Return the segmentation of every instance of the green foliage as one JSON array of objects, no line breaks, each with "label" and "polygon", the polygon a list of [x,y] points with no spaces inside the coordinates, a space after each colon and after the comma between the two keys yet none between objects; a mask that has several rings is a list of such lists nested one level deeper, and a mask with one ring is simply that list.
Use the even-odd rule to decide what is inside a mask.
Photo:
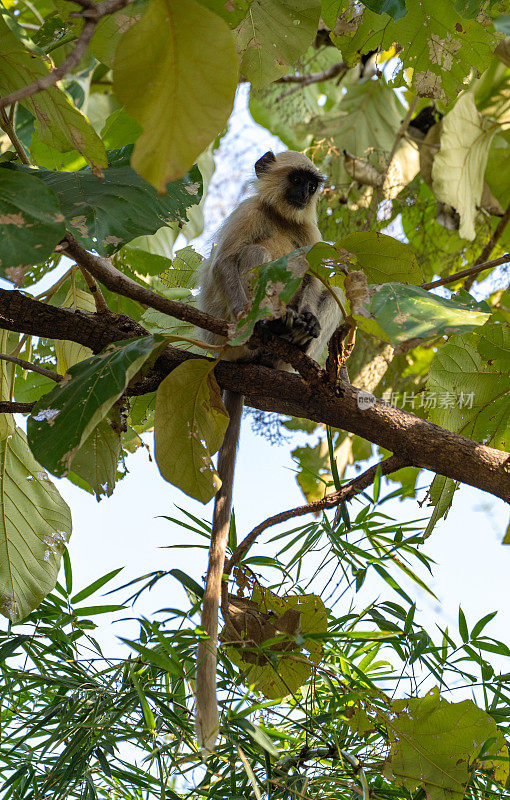
[{"label": "green foliage", "polygon": [[[232,574],[219,649],[218,681],[221,727],[218,749],[203,770],[192,723],[203,564],[190,559],[189,575],[162,560],[160,570],[125,583],[131,598],[114,604],[97,596],[112,589],[119,569],[74,589],[70,557],[64,550],[62,584],[56,576],[71,527],[70,511],[48,479],[44,467],[100,499],[111,494],[129,466],[123,461],[154,428],[157,465],[165,479],[202,502],[210,501],[220,483],[212,462],[228,423],[210,360],[191,358],[164,378],[155,359],[167,344],[204,354],[193,326],[101,286],[110,313],[104,309],[90,280],[64,258],[66,229],[89,251],[113,258],[110,269],[170,299],[195,305],[201,257],[191,245],[173,253],[180,232],[190,242],[203,231],[204,202],[239,80],[250,82],[251,116],[292,149],[305,150],[328,179],[318,205],[323,241],[256,268],[248,278],[253,297],[228,344],[244,346],[258,320],[281,316],[307,271],[329,285],[349,314],[345,274],[362,271],[363,309],[347,365],[353,385],[399,406],[398,397],[413,398],[410,411],[486,444],[510,449],[510,299],[505,268],[427,291],[419,285],[507,253],[510,156],[508,10],[504,2],[418,0],[138,0],[101,17],[88,44],[81,34],[97,10],[63,0],[8,0],[0,14],[0,97],[21,89],[22,98],[0,110],[0,271],[16,288],[38,292],[34,319],[19,316],[20,293],[1,291],[1,316],[12,330],[0,330],[0,351],[63,377],[60,381],[0,358],[0,402],[34,402],[26,441],[12,413],[0,413],[0,610],[8,619],[0,632],[1,798],[7,800],[191,799],[350,800],[354,794],[386,800],[508,797],[509,647],[486,633],[494,612],[469,623],[460,609],[458,631],[421,627],[419,601],[423,592],[434,600],[425,540],[446,513],[456,514],[456,481],[436,474],[428,492],[430,519],[405,523],[389,518],[386,503],[424,491],[421,469],[405,466],[385,481],[377,471],[372,485],[339,508],[253,542]],[[299,487],[308,500],[318,500],[388,452],[359,436],[309,420],[285,420]],[[94,356],[84,342],[31,335],[58,305],[72,322],[118,327],[129,338]],[[230,174],[218,181],[205,209],[222,209],[244,181],[235,158],[248,146],[234,123],[225,144]],[[187,593],[179,606],[141,617],[131,606],[140,595],[170,577]],[[186,511],[171,523],[168,548],[209,548],[210,525]],[[118,621],[122,650],[101,649],[98,620]],[[52,86],[24,91],[71,57],[77,63]],[[281,420],[259,414],[255,425],[271,440],[281,437]],[[239,515],[230,525],[229,556],[246,536]],[[373,587],[379,600],[369,604],[356,593]]]},{"label": "green foliage", "polygon": [[510,398],[510,380],[508,368],[508,351],[510,344],[510,330],[504,324],[489,321],[483,327],[462,336],[454,336],[438,351],[431,365],[428,387],[441,394],[448,400],[430,411],[431,419],[449,429],[504,450],[508,450],[510,439],[510,417],[508,413]]},{"label": "green foliage", "polygon": [[87,359],[71,367],[61,383],[38,402],[28,420],[27,429],[31,450],[49,471],[58,476],[66,475],[71,466],[74,456],[122,394],[132,376],[136,374],[151,355],[162,347],[166,341],[160,336],[146,336],[111,345],[101,354]]},{"label": "green foliage", "polygon": [[3,554],[0,566],[0,612],[13,622],[18,622],[27,616],[55,586],[63,550],[71,534],[71,516],[69,508],[49,479],[47,474],[35,460],[28,446],[24,432],[17,427],[0,442],[1,481],[3,494],[0,519],[0,548]]},{"label": "green foliage", "polygon": [[[490,314],[452,300],[438,296],[417,287],[390,283],[382,285],[373,296],[369,308],[371,315],[393,344],[416,338],[432,338],[446,333],[450,334],[466,332],[487,322]],[[363,327],[363,317],[359,320]],[[367,323],[370,327],[371,320]]]},{"label": "green foliage", "polygon": [[[14,173],[7,174],[7,181],[13,183],[19,182],[17,193],[22,192],[28,177],[32,177],[40,208],[56,195],[58,203],[56,218],[64,217],[68,228],[82,245],[103,254],[111,254],[122,245],[141,235],[153,233],[163,226],[176,222],[182,224],[187,220],[186,211],[188,207],[199,203],[202,195],[202,182],[199,170],[195,166],[185,177],[166,186],[166,195],[160,195],[129,166],[115,164],[105,170],[101,179],[86,169],[74,173],[31,169],[26,167],[16,166]],[[53,220],[53,248],[62,234],[63,227],[61,221],[57,225]],[[32,263],[43,258],[31,249]],[[5,170],[12,170],[12,165],[7,165]]]},{"label": "green foliage", "polygon": [[213,373],[215,363],[202,359],[192,359],[185,362],[172,371],[159,386],[156,396],[155,419],[155,457],[162,476],[187,494],[207,503],[218,490],[221,484],[210,457],[220,448],[228,423],[228,415],[221,399],[221,394]]},{"label": "green foliage", "polygon": [[[145,130],[137,141],[133,157],[134,169],[161,192],[167,183],[180,177],[188,170],[201,152],[225,125],[231,112],[238,75],[238,59],[232,35],[224,21],[195,0],[152,0],[141,20],[123,34],[115,54],[114,75],[115,92],[130,114]],[[147,73],[153,76],[149,92],[146,79]],[[201,108],[201,114],[195,116],[194,108]],[[209,54],[206,61],[201,58],[206,50]],[[212,40],[215,48],[209,47]]]},{"label": "green foliage", "polygon": [[2,170],[0,185],[0,265],[2,277],[9,278],[9,268],[21,267],[41,261],[49,257],[65,232],[64,221],[57,198],[52,189],[41,184],[39,180],[30,174],[23,174]]}]

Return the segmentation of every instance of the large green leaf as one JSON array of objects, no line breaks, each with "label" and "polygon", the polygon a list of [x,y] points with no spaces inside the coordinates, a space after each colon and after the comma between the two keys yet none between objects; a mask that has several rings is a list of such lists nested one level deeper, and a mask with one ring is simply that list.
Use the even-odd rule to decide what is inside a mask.
[{"label": "large green leaf", "polygon": [[432,167],[433,190],[437,200],[449,204],[460,214],[459,235],[470,240],[475,239],[475,216],[481,202],[485,171],[488,159],[491,142],[499,126],[482,117],[475,107],[472,93],[465,93],[457,101],[454,107],[443,119],[439,152],[435,156]]},{"label": "large green leaf", "polygon": [[136,143],[133,159],[133,167],[159,190],[163,190],[167,181],[179,178],[186,173],[198,156],[225,126],[231,111],[238,78],[238,58],[232,34],[227,25],[221,18],[194,0],[152,0],[145,15],[123,35],[116,52],[114,67],[115,93],[125,105],[128,112],[145,130]]},{"label": "large green leaf", "polygon": [[2,169],[0,173],[0,275],[20,285],[19,275],[11,270],[43,261],[49,256],[65,234],[64,218],[54,191],[43,184],[34,174],[20,173]]},{"label": "large green leaf", "polygon": [[[85,117],[75,106],[64,92],[55,85],[45,90],[24,99],[20,102],[36,117],[36,130],[41,141],[62,152],[77,149],[93,168],[100,170],[107,165],[105,149],[101,140]],[[48,74],[51,68],[50,61],[25,38],[26,47],[14,31],[18,27],[13,19],[0,9],[0,95],[7,95],[24,87],[29,83]],[[23,30],[19,28],[20,34],[23,39]]]},{"label": "large green leaf", "polygon": [[18,428],[0,443],[0,475],[2,486],[2,502],[0,506],[0,612],[14,622],[18,622],[27,616],[55,586],[62,553],[71,533],[71,519],[70,510],[45,472],[35,460],[27,445],[25,434]]},{"label": "large green leaf", "polygon": [[377,14],[366,7],[361,16],[357,5],[351,3],[343,12],[337,28],[340,35],[335,38],[345,60],[351,65],[359,60],[360,54],[380,48],[389,49],[396,43],[403,47],[398,56],[404,67],[413,69],[413,85],[419,95],[442,100],[453,100],[464,85],[474,68],[481,74],[490,63],[498,38],[490,31],[491,22],[488,16],[475,19],[465,19],[457,11],[452,0],[406,0],[407,14],[396,21],[386,14]]},{"label": "large green leaf", "polygon": [[422,786],[430,800],[462,800],[472,773],[472,765],[487,740],[494,740],[482,766],[490,769],[494,764],[490,759],[496,755],[502,758],[496,770],[495,778],[503,783],[508,776],[508,750],[503,735],[486,711],[476,706],[471,699],[452,704],[439,696],[439,689],[435,688],[424,697],[406,699],[393,702],[391,719],[387,720],[387,728],[391,746],[390,754],[383,771],[387,778],[396,780],[412,792]]},{"label": "large green leaf", "polygon": [[122,394],[129,381],[156,349],[164,346],[165,338],[157,335],[136,338],[111,345],[101,354],[82,361],[70,368],[65,379],[37,403],[27,423],[28,440],[35,457],[51,472],[60,477],[67,474],[75,454]]},{"label": "large green leaf", "polygon": [[199,3],[213,11],[224,19],[228,23],[231,28],[235,28],[246,15],[253,0],[221,0],[198,0]]},{"label": "large green leaf", "polygon": [[155,433],[155,457],[162,476],[187,494],[206,504],[220,488],[221,482],[214,468],[211,457],[221,446],[228,423],[228,415],[221,399],[220,391],[213,373],[214,363],[204,359],[192,359],[185,362],[172,371],[159,386],[157,393],[154,425]]},{"label": "large green leaf", "polygon": [[312,42],[317,32],[321,4],[319,0],[254,0],[246,16],[237,29],[237,43],[241,54],[241,75],[251,82],[254,88],[258,89],[285,74]]},{"label": "large green leaf", "polygon": [[[325,139],[336,147],[340,155],[345,150],[354,156],[367,158],[373,166],[380,168],[384,166],[395,141],[395,137],[405,112],[395,93],[383,79],[376,81],[361,82],[349,87],[339,103],[335,103],[328,113],[318,115],[309,123],[308,130],[314,134],[316,139]],[[332,183],[349,185],[351,179],[345,171],[343,158],[333,158],[328,166],[328,175]]]},{"label": "large green leaf", "polygon": [[[194,167],[184,178],[166,185],[167,195],[160,195],[129,166],[112,166],[104,171],[104,177],[100,179],[87,169],[72,173],[44,170],[35,170],[25,166],[8,164],[3,171],[11,170],[39,178],[56,194],[69,228],[82,245],[101,254],[109,255],[122,245],[141,235],[153,233],[163,226],[176,222],[183,224],[187,220],[186,209],[190,206],[199,203],[202,195],[202,181],[198,168]],[[3,170],[0,175],[2,181]]]},{"label": "large green leaf", "polygon": [[394,281],[409,283],[418,283],[422,281],[423,277],[412,248],[390,236],[377,232],[366,231],[349,234],[336,243],[334,247],[346,249],[356,257],[357,265],[363,269],[369,283],[386,283]]},{"label": "large green leaf", "polygon": [[510,348],[510,327],[506,325],[489,322],[484,327],[463,336],[455,336],[438,350],[431,365],[428,383],[429,393],[435,393],[437,400],[436,407],[431,409],[430,416],[431,420],[451,430],[506,451],[510,450],[510,374],[508,366],[508,352]]},{"label": "large green leaf", "polygon": [[[410,339],[435,337],[447,334],[468,332],[487,321],[489,314],[460,303],[438,296],[418,287],[396,283],[388,283],[379,287],[373,296],[369,308],[371,314],[393,345]],[[364,326],[363,317],[359,317],[360,325]]]},{"label": "large green leaf", "polygon": [[69,476],[72,480],[73,473],[86,483],[85,490],[89,487],[99,501],[103,495],[111,496],[116,482],[118,461],[120,456],[121,444],[119,432],[114,430],[107,420],[103,419],[95,428],[73,457]]}]

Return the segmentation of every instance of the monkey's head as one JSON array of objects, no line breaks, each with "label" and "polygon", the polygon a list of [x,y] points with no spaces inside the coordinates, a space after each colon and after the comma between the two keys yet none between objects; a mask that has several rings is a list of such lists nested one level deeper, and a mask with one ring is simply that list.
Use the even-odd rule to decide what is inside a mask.
[{"label": "monkey's head", "polygon": [[299,152],[291,151],[282,152],[275,156],[272,151],[268,151],[255,163],[255,171],[257,178],[256,186],[257,192],[261,199],[282,216],[302,223],[314,215],[318,196],[318,191],[324,181],[324,177],[317,169],[311,160]]}]

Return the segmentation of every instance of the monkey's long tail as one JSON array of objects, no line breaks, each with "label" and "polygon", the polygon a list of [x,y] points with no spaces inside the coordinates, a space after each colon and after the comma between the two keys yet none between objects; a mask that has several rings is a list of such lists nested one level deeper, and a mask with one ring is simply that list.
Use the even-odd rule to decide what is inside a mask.
[{"label": "monkey's long tail", "polygon": [[216,690],[218,615],[226,547],[228,540],[235,464],[243,405],[243,395],[226,390],[223,399],[230,419],[224,439],[218,454],[218,473],[222,483],[215,500],[206,587],[204,595],[201,625],[209,638],[200,641],[197,654],[195,730],[202,753],[202,757],[205,762],[213,751],[219,730],[219,719]]}]

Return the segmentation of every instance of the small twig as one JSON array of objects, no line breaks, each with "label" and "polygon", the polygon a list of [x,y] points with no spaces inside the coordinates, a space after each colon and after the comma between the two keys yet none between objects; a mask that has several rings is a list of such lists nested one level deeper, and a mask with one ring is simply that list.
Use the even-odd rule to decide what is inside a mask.
[{"label": "small twig", "polygon": [[1,360],[13,363],[21,367],[26,370],[32,371],[42,375],[58,383],[64,378],[61,375],[45,368],[14,356],[0,353],[0,360]]},{"label": "small twig", "polygon": [[96,27],[100,19],[117,11],[135,0],[107,0],[97,3],[87,0],[72,0],[85,9],[77,16],[82,16],[85,20],[82,30],[77,38],[74,48],[59,66],[30,84],[0,99],[0,110],[16,102],[27,98],[54,85],[68,73],[72,71],[80,62],[89,44]]},{"label": "small twig", "polygon": [[238,564],[261,533],[268,528],[286,521],[295,517],[318,512],[335,507],[341,503],[349,500],[372,484],[375,478],[377,470],[380,468],[381,475],[387,475],[407,465],[407,461],[399,456],[393,455],[379,464],[371,467],[363,473],[345,484],[337,491],[332,493],[317,501],[282,512],[267,519],[254,528],[237,547],[230,558],[225,564],[224,573],[229,576],[234,566]]},{"label": "small twig", "polygon": [[112,313],[98,285],[93,277],[90,273],[84,266],[78,265],[82,273],[89,290],[93,297],[97,314],[110,314]]},{"label": "small twig", "polygon": [[506,254],[496,259],[489,261],[481,262],[471,267],[448,276],[429,283],[424,283],[420,284],[420,288],[427,289],[431,289],[440,286],[446,285],[468,276],[475,276],[479,273],[487,269],[510,262],[510,253],[506,253]]},{"label": "small twig", "polygon": [[21,402],[4,401],[0,401],[0,413],[30,413],[35,405],[35,402],[29,402],[25,403]]},{"label": "small twig", "polygon": [[339,62],[328,69],[321,72],[313,73],[306,75],[290,75],[284,76],[274,83],[288,83],[295,84],[292,88],[284,92],[277,97],[277,102],[306,86],[331,79],[339,76],[339,82],[343,78],[348,68],[343,62]]},{"label": "small twig", "polygon": [[374,214],[377,210],[379,203],[382,198],[384,186],[387,176],[398,147],[406,132],[411,120],[413,114],[419,101],[419,97],[416,95],[409,105],[405,116],[400,125],[395,137],[392,149],[387,160],[385,167],[381,175],[381,182],[374,192],[371,203],[369,212],[366,223],[367,228],[370,227]]},{"label": "small twig", "polygon": [[90,253],[78,243],[72,234],[68,232],[64,241],[64,247],[80,267],[84,267],[109,290],[173,317],[190,323],[198,327],[223,336],[228,337],[229,331],[228,322],[216,318],[199,310],[190,304],[182,303],[166,298],[139,284],[119,271],[107,258]]},{"label": "small twig", "polygon": [[23,146],[16,133],[13,121],[13,109],[11,109],[11,113],[8,115],[4,109],[0,107],[0,126],[5,132],[12,144],[22,163],[30,166],[31,163]]},{"label": "small twig", "polygon": [[[504,214],[501,218],[497,226],[492,235],[475,262],[474,267],[476,267],[484,263],[490,255],[503,233],[510,219],[510,202]],[[468,278],[464,285],[464,287],[468,292],[474,281],[474,274]],[[506,254],[508,259],[510,259],[510,254]]]}]

